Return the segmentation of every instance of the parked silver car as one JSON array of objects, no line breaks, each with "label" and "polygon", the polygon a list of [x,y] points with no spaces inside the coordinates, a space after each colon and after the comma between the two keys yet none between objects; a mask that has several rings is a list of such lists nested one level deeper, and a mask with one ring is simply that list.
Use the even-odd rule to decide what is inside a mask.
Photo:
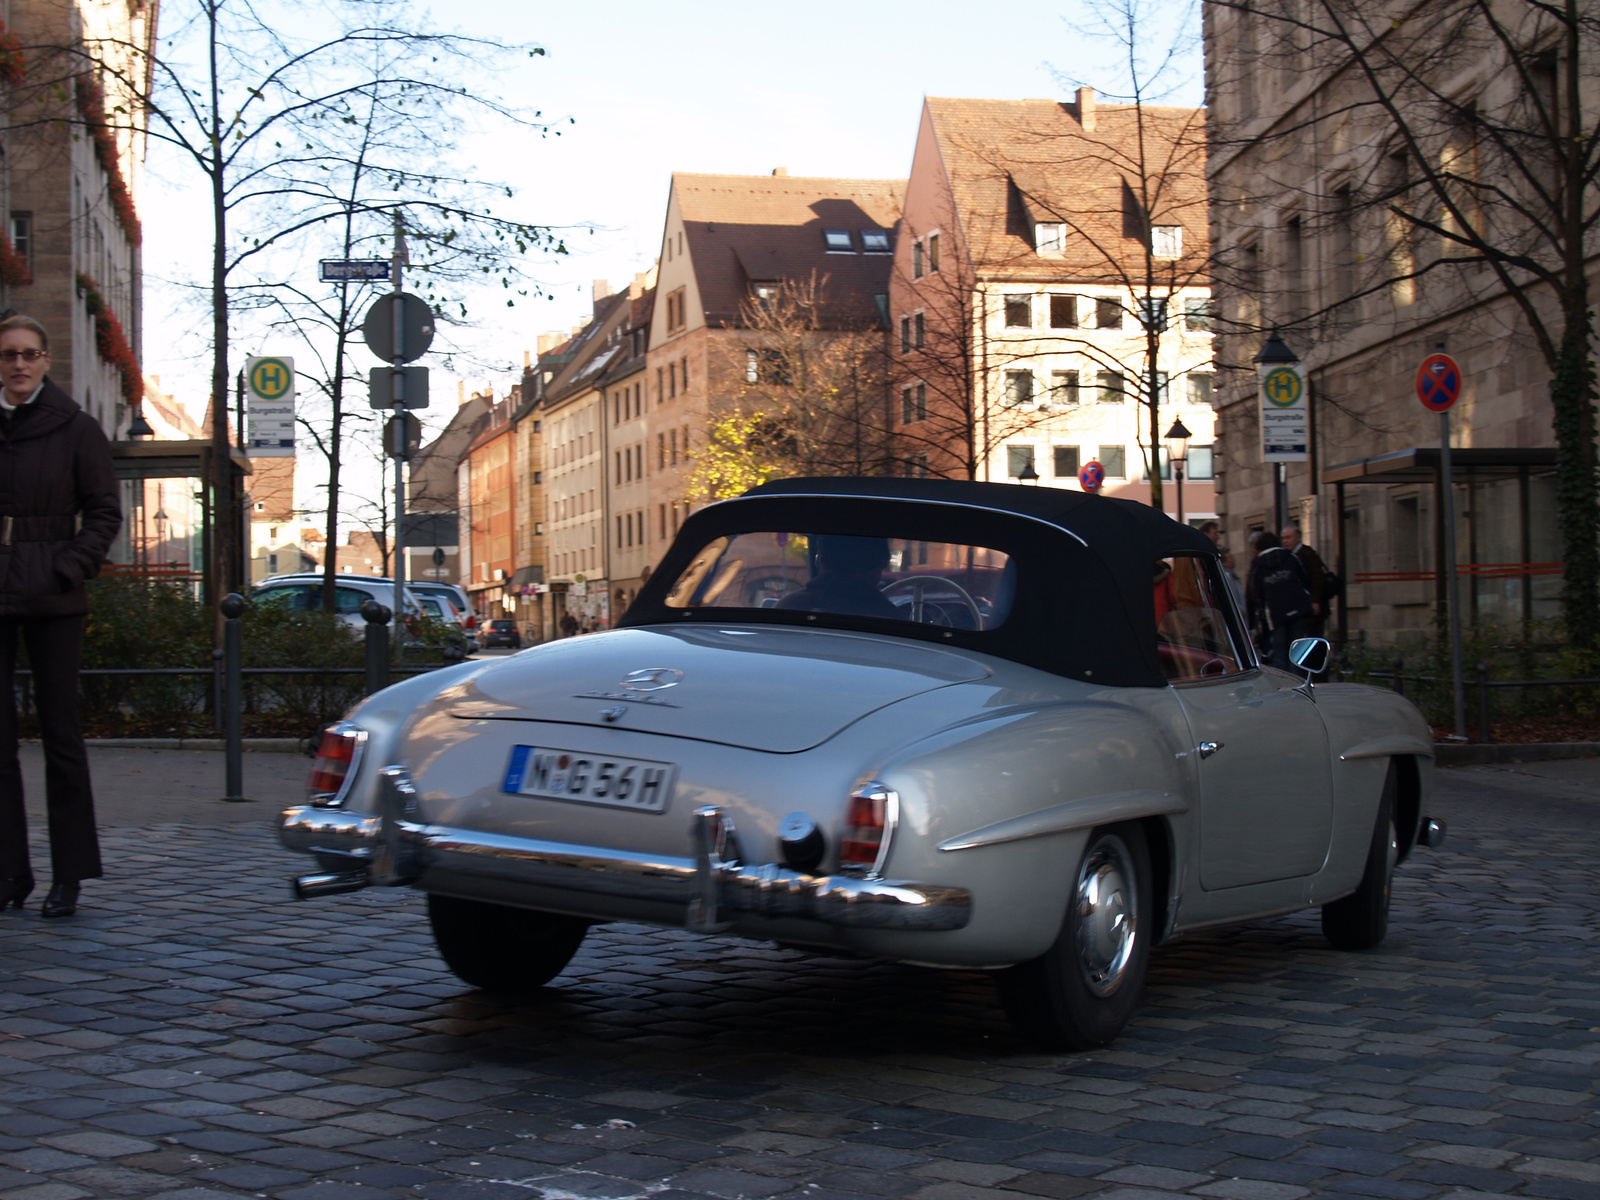
[{"label": "parked silver car", "polygon": [[[810,479],[771,484],[694,514],[615,630],[407,680],[368,699],[324,739],[309,802],[284,813],[281,840],[319,862],[295,883],[302,897],[404,883],[424,890],[439,951],[463,981],[491,990],[537,988],[564,968],[592,923],[624,919],[944,967],[993,969],[1014,1022],[1046,1044],[1082,1048],[1108,1044],[1134,1012],[1151,946],[1192,930],[1319,906],[1326,935],[1339,948],[1370,948],[1385,936],[1392,873],[1415,845],[1443,839],[1427,813],[1433,752],[1430,730],[1413,706],[1391,692],[1264,669],[1246,639],[1209,539],[1142,505],[1060,490],[922,480]],[[1306,639],[1294,655],[1314,673],[1328,644]]]}]

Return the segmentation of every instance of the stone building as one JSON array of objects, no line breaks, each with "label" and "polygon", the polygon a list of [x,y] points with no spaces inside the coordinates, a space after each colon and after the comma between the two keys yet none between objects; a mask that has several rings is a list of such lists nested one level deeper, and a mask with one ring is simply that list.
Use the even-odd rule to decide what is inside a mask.
[{"label": "stone building", "polygon": [[[1506,623],[1556,614],[1561,584],[1548,369],[1534,328],[1553,319],[1553,296],[1519,269],[1500,270],[1482,247],[1513,249],[1543,266],[1554,250],[1510,211],[1514,202],[1539,212],[1538,114],[1568,70],[1555,28],[1533,8],[1506,14],[1505,41],[1486,27],[1481,6],[1440,0],[1370,24],[1374,10],[1345,2],[1308,11],[1288,0],[1257,4],[1204,6],[1207,96],[1212,125],[1209,170],[1218,305],[1219,506],[1229,540],[1241,544],[1250,531],[1293,519],[1348,583],[1342,619],[1349,633],[1381,640],[1429,631],[1444,594],[1444,483],[1439,472],[1441,421],[1416,398],[1416,376],[1423,359],[1442,348],[1459,363],[1465,387],[1451,417],[1456,472],[1452,488],[1465,615]],[[1312,417],[1306,460],[1277,467],[1262,460],[1255,358],[1273,330],[1305,365]],[[1600,196],[1590,181],[1582,200],[1591,215]],[[1592,122],[1593,82],[1581,84]]]},{"label": "stone building", "polygon": [[97,419],[112,439],[123,437],[145,391],[139,363],[142,332],[141,235],[137,199],[145,139],[138,107],[117,81],[137,73],[136,58],[154,51],[157,6],[145,2],[96,3],[85,0],[11,0],[5,7],[6,29],[0,49],[0,95],[4,95],[0,192],[7,215],[0,255],[0,308],[23,312],[41,321],[51,334],[51,377]]}]

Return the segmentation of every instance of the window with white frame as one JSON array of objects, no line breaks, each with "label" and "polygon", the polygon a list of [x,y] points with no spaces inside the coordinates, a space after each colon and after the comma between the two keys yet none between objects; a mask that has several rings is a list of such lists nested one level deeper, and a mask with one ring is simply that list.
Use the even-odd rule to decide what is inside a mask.
[{"label": "window with white frame", "polygon": [[1121,404],[1125,398],[1125,377],[1121,372],[1102,371],[1097,373],[1097,402],[1108,404]]},{"label": "window with white frame", "polygon": [[1076,370],[1056,370],[1051,372],[1051,382],[1049,401],[1052,405],[1059,406],[1077,405],[1080,400],[1080,373]]},{"label": "window with white frame", "polygon": [[1004,296],[1004,323],[1007,328],[1031,328],[1032,323],[1031,314],[1033,297],[1029,294],[1013,294]]},{"label": "window with white frame", "polygon": [[1189,297],[1184,300],[1184,321],[1186,330],[1200,332],[1209,331],[1212,325],[1213,301],[1208,297]]},{"label": "window with white frame", "polygon": [[886,253],[891,250],[889,232],[880,229],[862,230],[860,234],[864,253]]},{"label": "window with white frame", "polygon": [[1050,308],[1050,324],[1052,328],[1078,328],[1077,296],[1073,294],[1054,293],[1049,296]]},{"label": "window with white frame", "polygon": [[900,317],[900,353],[908,353],[912,347],[911,318],[908,314]]},{"label": "window with white frame", "polygon": [[1209,408],[1213,406],[1213,374],[1206,372],[1191,372],[1187,377],[1187,397],[1191,405]]},{"label": "window with white frame", "polygon": [[1040,254],[1059,254],[1064,251],[1065,235],[1065,224],[1058,222],[1041,222],[1034,225],[1036,251]]},{"label": "window with white frame", "polygon": [[1081,469],[1079,446],[1068,446],[1059,445],[1052,447],[1053,469],[1054,476],[1059,479],[1076,479]]},{"label": "window with white frame", "polygon": [[1020,478],[1025,472],[1034,467],[1035,459],[1035,447],[1031,445],[1007,445],[1007,469],[1008,477],[1015,479]]},{"label": "window with white frame", "polygon": [[1005,372],[1004,394],[1006,403],[1012,405],[1024,405],[1032,402],[1034,391],[1034,379],[1032,371],[1012,370]]},{"label": "window with white frame", "polygon": [[1185,471],[1187,477],[1192,480],[1211,480],[1215,479],[1214,462],[1214,445],[1191,445],[1189,448]]},{"label": "window with white frame", "polygon": [[927,242],[927,249],[928,269],[930,273],[937,273],[940,269],[940,235],[937,231],[928,235]]},{"label": "window with white frame", "polygon": [[1122,445],[1102,445],[1097,448],[1097,458],[1103,469],[1107,479],[1126,479],[1126,447]]},{"label": "window with white frame", "polygon": [[921,279],[924,274],[924,247],[921,238],[913,241],[912,254],[912,274],[914,279]]},{"label": "window with white frame", "polygon": [[854,252],[853,240],[850,231],[832,229],[824,231],[827,252],[839,252],[850,253]]},{"label": "window with white frame", "polygon": [[913,315],[914,346],[919,349],[926,346],[926,321],[924,312],[920,311]]},{"label": "window with white frame", "polygon": [[1176,259],[1182,256],[1183,231],[1181,226],[1153,226],[1151,230],[1151,256],[1158,259]]}]

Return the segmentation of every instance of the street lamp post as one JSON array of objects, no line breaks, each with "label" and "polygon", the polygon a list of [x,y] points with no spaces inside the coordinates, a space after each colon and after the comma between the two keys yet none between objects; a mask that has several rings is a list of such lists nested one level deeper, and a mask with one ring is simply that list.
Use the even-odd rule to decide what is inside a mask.
[{"label": "street lamp post", "polygon": [[1172,465],[1176,487],[1176,495],[1177,521],[1181,524],[1185,520],[1183,500],[1183,473],[1192,432],[1183,425],[1180,417],[1175,419],[1171,427],[1164,436],[1168,460]]}]

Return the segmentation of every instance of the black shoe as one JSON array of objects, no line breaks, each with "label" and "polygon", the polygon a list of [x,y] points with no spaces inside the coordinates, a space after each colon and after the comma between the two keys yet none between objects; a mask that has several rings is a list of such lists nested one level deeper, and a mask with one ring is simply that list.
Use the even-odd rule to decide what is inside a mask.
[{"label": "black shoe", "polygon": [[31,874],[0,879],[0,911],[11,905],[21,909],[34,887],[35,880]]},{"label": "black shoe", "polygon": [[69,916],[75,913],[80,887],[78,882],[56,881],[52,885],[41,908],[42,916],[47,917]]}]

